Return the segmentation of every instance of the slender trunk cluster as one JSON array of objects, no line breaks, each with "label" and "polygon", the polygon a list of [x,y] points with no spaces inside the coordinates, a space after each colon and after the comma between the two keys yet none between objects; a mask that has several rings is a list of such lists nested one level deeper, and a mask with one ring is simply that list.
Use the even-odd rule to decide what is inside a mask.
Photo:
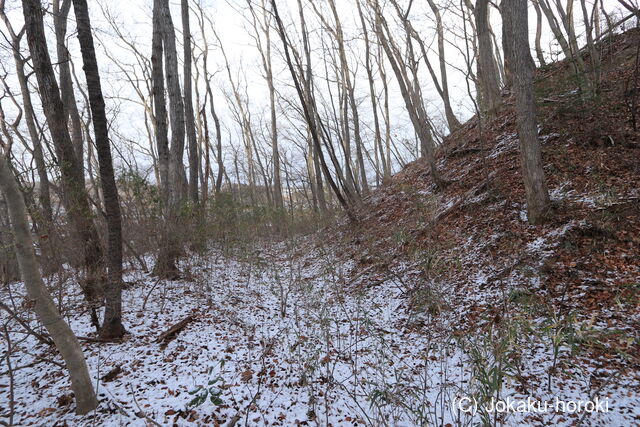
[{"label": "slender trunk cluster", "polygon": [[[420,85],[416,78],[416,68],[413,68],[411,79],[407,72],[408,67],[403,61],[403,57],[393,38],[385,17],[377,0],[369,0],[375,14],[375,29],[378,40],[385,52],[393,70],[404,102],[414,128],[419,139],[422,153],[426,158],[430,168],[430,175],[437,188],[441,189],[446,185],[438,169],[435,157],[435,144],[431,124],[423,103]],[[405,27],[408,43],[410,43],[410,28]]]},{"label": "slender trunk cluster", "polygon": [[[318,156],[325,178],[329,184],[342,207],[343,207],[351,219],[355,220],[351,203],[353,196],[342,180],[342,189],[338,187],[337,183],[333,180],[332,175],[325,160],[322,149],[320,132],[317,121],[317,113],[312,102],[313,97],[310,93],[310,82],[302,77],[304,80],[304,87],[300,82],[301,78],[296,71],[291,57],[290,46],[275,0],[271,0],[271,5],[277,25],[277,29],[283,46],[287,65],[295,86],[300,101],[303,109],[304,115],[314,147]],[[302,66],[298,63],[297,69],[301,70]],[[336,165],[335,156],[332,156],[332,160]]]},{"label": "slender trunk cluster", "polygon": [[[181,252],[181,245],[178,229],[178,215],[186,195],[187,183],[183,162],[185,143],[185,111],[179,82],[178,63],[173,23],[169,7],[168,0],[154,0],[153,11],[152,66],[153,93],[156,122],[156,138],[160,167],[161,182],[164,205],[164,215],[165,223],[160,240],[158,256],[154,270],[155,275],[174,278],[177,274],[176,261]],[[169,121],[171,125],[171,145],[169,146],[165,89],[165,80],[169,103]],[[164,63],[164,74],[162,67]]]},{"label": "slender trunk cluster", "polygon": [[[47,251],[45,255],[49,258],[55,258],[51,245],[53,229],[53,208],[51,199],[49,178],[47,170],[41,136],[36,124],[36,118],[25,70],[27,61],[21,54],[20,47],[24,32],[16,33],[4,9],[5,4],[3,0],[0,4],[0,17],[5,24],[10,38],[11,49],[15,65],[16,75],[20,89],[23,106],[23,112],[28,132],[33,147],[32,153],[38,176],[39,183],[38,190],[41,214],[38,220],[41,225],[42,233],[47,236],[48,242],[42,246]],[[58,261],[51,260],[53,264],[59,264]],[[54,269],[58,267],[51,265]]]},{"label": "slender trunk cluster", "polygon": [[192,61],[191,56],[192,48],[188,0],[181,0],[181,7],[182,28],[183,36],[183,60],[184,64],[183,68],[184,108],[184,112],[189,155],[189,197],[192,203],[197,204],[199,199],[198,194],[199,160],[196,135],[192,95]]},{"label": "slender trunk cluster", "polygon": [[[82,162],[78,158],[68,130],[64,107],[49,55],[44,28],[42,7],[39,0],[22,0],[27,39],[35,73],[38,83],[43,110],[48,123],[60,170],[63,195],[62,201],[78,243],[78,247],[82,249],[83,264],[87,271],[87,276],[83,289],[88,300],[93,306],[98,305],[102,294],[101,286],[103,270],[102,248],[94,222],[88,195],[85,188]],[[95,325],[99,324],[94,309],[93,321]]]}]

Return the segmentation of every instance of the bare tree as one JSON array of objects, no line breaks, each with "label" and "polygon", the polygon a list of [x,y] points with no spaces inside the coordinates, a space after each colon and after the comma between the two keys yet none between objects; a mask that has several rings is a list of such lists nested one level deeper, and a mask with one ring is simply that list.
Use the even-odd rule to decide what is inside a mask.
[{"label": "bare tree", "polygon": [[[417,79],[417,66],[414,55],[407,55],[408,59],[414,61],[414,68],[408,67],[404,64],[402,55],[393,38],[380,6],[377,0],[369,0],[375,14],[375,27],[377,37],[387,56],[396,77],[407,111],[420,142],[421,149],[430,167],[430,175],[437,188],[445,187],[445,182],[440,175],[435,158],[435,146],[430,122],[424,107],[419,83]],[[411,43],[410,31],[405,27],[407,35],[407,44]],[[408,74],[407,69],[412,72],[412,79]]]},{"label": "bare tree", "polygon": [[56,51],[59,70],[60,89],[65,115],[68,120],[68,126],[78,161],[82,166],[84,159],[84,152],[81,121],[74,92],[71,68],[71,57],[68,50],[66,41],[68,17],[72,0],[53,0],[53,7],[54,27],[56,38]]},{"label": "bare tree", "polygon": [[[247,0],[252,16],[252,24],[255,34],[255,38],[269,92],[270,124],[272,153],[274,202],[277,209],[283,209],[284,206],[283,199],[281,177],[280,156],[278,136],[278,128],[276,106],[276,92],[274,84],[271,45],[271,16],[264,1],[262,0],[260,6],[262,12],[261,16],[257,14],[250,0]],[[264,41],[261,39],[264,34]]]},{"label": "bare tree", "polygon": [[47,230],[51,226],[53,219],[53,211],[50,193],[50,186],[40,134],[35,123],[35,114],[29,89],[27,77],[25,71],[25,67],[27,60],[22,57],[20,50],[20,45],[24,32],[20,30],[16,32],[5,12],[5,0],[0,0],[0,17],[6,25],[9,34],[11,47],[16,69],[16,75],[19,85],[23,104],[24,116],[28,131],[33,147],[33,156],[37,171],[40,184],[38,189],[43,218],[47,226]]},{"label": "bare tree", "polygon": [[535,102],[533,91],[533,69],[529,54],[530,50],[528,35],[527,0],[503,0],[501,4],[501,10],[506,37],[504,43],[505,56],[509,58],[509,63],[512,71],[513,87],[515,93],[518,128],[518,134],[521,146],[521,162],[527,199],[528,219],[531,224],[538,224],[544,221],[548,216],[550,207],[550,200],[543,168],[541,149],[537,134],[537,122]]},{"label": "bare tree", "polygon": [[[330,8],[332,12],[335,25],[335,30],[331,29],[330,32],[334,35],[338,48],[340,60],[340,67],[345,88],[345,96],[352,114],[353,132],[356,145],[356,154],[360,183],[360,187],[362,194],[366,196],[369,192],[363,153],[364,149],[360,128],[360,121],[355,92],[355,84],[352,80],[350,73],[351,73],[347,57],[345,45],[344,34],[341,21],[334,0],[329,0]],[[349,130],[348,120],[346,124],[346,130]],[[348,110],[345,108],[346,117],[348,118]]]},{"label": "bare tree", "polygon": [[[586,69],[586,65],[579,50],[575,30],[573,10],[574,0],[567,1],[565,8],[559,0],[536,0],[545,16],[552,32],[555,38],[569,62],[575,75],[581,90],[588,96],[591,92],[590,82],[585,77]],[[559,16],[560,23],[553,9],[554,4]]]},{"label": "bare tree", "polygon": [[[307,134],[308,156],[309,169],[312,182],[312,186],[319,209],[322,214],[326,214],[328,207],[324,189],[323,174],[327,169],[322,167],[323,155],[320,145],[315,143],[316,141],[311,134],[312,129],[307,123]],[[305,16],[301,0],[297,0],[299,18],[300,22],[300,29],[302,40],[302,48],[304,55],[304,66],[300,65],[299,71],[302,72],[301,68],[304,67],[304,77],[302,80],[304,87],[303,93],[309,109],[313,107],[309,101],[313,96],[313,77],[311,59],[311,51]],[[315,111],[313,112],[310,120],[316,121]],[[303,113],[302,117],[307,117]]]},{"label": "bare tree", "polygon": [[[333,179],[330,172],[323,155],[320,141],[321,137],[317,124],[317,114],[313,108],[308,86],[303,89],[303,85],[300,84],[300,80],[292,61],[289,47],[290,46],[283,23],[280,17],[275,0],[271,0],[271,4],[277,26],[278,33],[282,42],[286,61],[303,109],[305,120],[309,129],[313,142],[314,146],[317,151],[324,174],[327,181],[331,187],[339,202],[344,209],[351,220],[355,221],[355,216],[349,203],[350,198],[347,191],[346,197]],[[298,63],[298,69],[303,68]]]},{"label": "bare tree", "polygon": [[404,27],[418,44],[422,55],[422,58],[426,65],[435,87],[443,102],[445,111],[445,116],[450,131],[453,131],[460,127],[461,125],[454,113],[451,104],[449,92],[444,43],[444,31],[439,7],[431,0],[427,1],[433,13],[436,24],[440,77],[437,76],[429,58],[427,48],[423,39],[413,26],[409,18],[409,9],[403,12],[396,0],[391,0]]},{"label": "bare tree", "polygon": [[[204,79],[207,98],[209,101],[209,106],[210,112],[214,121],[214,125],[216,130],[216,157],[218,169],[215,181],[215,191],[216,195],[220,194],[225,170],[224,165],[224,161],[222,149],[222,138],[220,122],[215,106],[213,96],[213,92],[211,86],[211,76],[208,70],[209,45],[205,28],[205,21],[208,21],[210,25],[213,25],[208,16],[204,12],[204,8],[199,0],[196,5],[198,14],[197,15],[198,23],[202,40],[203,79]],[[206,110],[203,115],[206,120]]]},{"label": "bare tree", "polygon": [[[162,233],[158,256],[154,270],[154,274],[167,277],[175,277],[177,273],[176,261],[181,251],[181,246],[177,231],[179,209],[184,200],[186,180],[183,162],[183,157],[185,138],[185,120],[184,105],[179,84],[178,65],[174,28],[169,7],[168,0],[154,0],[153,17],[152,58],[154,93],[154,100],[156,119],[156,130],[158,141],[158,153],[162,171],[160,176],[165,176],[163,187],[165,198],[165,226]],[[165,138],[166,132],[166,105],[164,95],[164,83],[159,82],[165,78],[169,101],[169,118],[171,126],[171,147],[167,147],[168,143]],[[165,76],[162,75],[162,56],[164,56]]]},{"label": "bare tree", "polygon": [[640,19],[640,7],[637,6],[632,3],[632,0],[618,0],[619,3],[625,8],[635,15]]},{"label": "bare tree", "polygon": [[246,97],[244,100],[241,91],[241,84],[239,79],[235,79],[232,72],[231,65],[222,41],[212,25],[212,31],[219,44],[228,80],[231,86],[231,93],[227,98],[228,103],[231,110],[240,129],[247,165],[247,173],[249,192],[251,203],[255,206],[257,202],[256,177],[256,167],[254,153],[254,140],[253,129],[251,124],[250,111],[248,111]]},{"label": "bare tree", "polygon": [[[94,305],[99,302],[101,291],[98,286],[98,279],[103,270],[102,257],[102,249],[92,215],[88,196],[84,186],[83,169],[76,155],[68,130],[62,101],[49,56],[44,29],[42,6],[38,0],[22,0],[28,44],[38,83],[42,104],[56,152],[61,173],[64,196],[63,201],[74,230],[80,238],[84,264],[88,271],[87,281],[83,285],[83,290],[89,302]],[[92,318],[95,327],[100,327],[94,308]]]},{"label": "bare tree", "polygon": [[371,43],[369,37],[369,32],[362,8],[361,4],[361,0],[357,0],[356,4],[363,33],[365,48],[365,69],[367,74],[367,78],[369,86],[369,95],[372,106],[372,112],[374,120],[374,129],[376,162],[379,157],[382,164],[383,176],[382,181],[387,183],[390,178],[390,169],[387,162],[391,160],[385,156],[385,151],[382,142],[381,128],[378,110],[378,102],[375,89],[375,83],[372,62]]},{"label": "bare tree", "polygon": [[121,338],[125,332],[122,322],[122,231],[121,216],[118,192],[116,185],[108,131],[108,126],[98,66],[95,51],[88,9],[86,0],[73,0],[78,34],[83,61],[83,69],[86,77],[89,102],[93,119],[93,125],[100,172],[100,181],[103,193],[107,225],[107,265],[108,281],[105,292],[105,313],[100,335],[103,339]]},{"label": "bare tree", "polygon": [[540,66],[546,66],[546,61],[544,57],[544,53],[541,46],[542,28],[542,14],[538,0],[532,0],[531,3],[533,4],[536,15],[536,26],[535,47],[536,55]]},{"label": "bare tree", "polygon": [[480,90],[479,97],[481,110],[490,117],[494,117],[501,105],[501,96],[499,74],[499,70],[493,52],[493,45],[489,21],[489,0],[477,0],[473,10],[474,14],[478,43],[478,79]]},{"label": "bare tree", "polygon": [[183,68],[184,108],[186,131],[189,153],[189,197],[193,203],[198,203],[198,185],[199,163],[195,125],[195,118],[193,109],[192,90],[192,61],[191,57],[192,47],[188,1],[186,0],[181,0],[181,9],[183,40],[183,60],[184,64]]}]

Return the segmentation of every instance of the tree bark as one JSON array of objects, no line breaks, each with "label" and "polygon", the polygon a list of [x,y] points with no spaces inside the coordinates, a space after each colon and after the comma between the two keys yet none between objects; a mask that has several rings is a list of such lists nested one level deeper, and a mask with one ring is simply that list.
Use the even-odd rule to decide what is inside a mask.
[{"label": "tree bark", "polygon": [[183,58],[184,64],[183,68],[184,90],[184,110],[187,138],[189,150],[189,197],[194,204],[198,204],[198,187],[199,161],[196,136],[192,95],[192,74],[191,70],[192,66],[191,54],[192,48],[188,0],[181,0],[181,10],[183,38]]},{"label": "tree bark", "polygon": [[165,210],[168,203],[169,169],[169,148],[167,115],[164,80],[163,65],[163,51],[162,32],[160,12],[160,2],[163,0],[154,0],[153,11],[152,50],[151,58],[152,70],[151,70],[153,106],[154,110],[154,125],[159,166],[158,167],[160,180],[158,184],[161,190],[163,207]]},{"label": "tree bark", "polygon": [[535,101],[533,91],[533,69],[529,54],[523,56],[523,52],[530,52],[528,36],[527,4],[526,0],[503,0],[501,4],[501,11],[507,36],[504,41],[504,50],[512,70],[513,88],[515,93],[518,128],[518,134],[521,146],[521,164],[527,199],[528,219],[531,224],[539,224],[545,220],[549,214],[550,202],[543,166],[540,143],[537,134],[537,122]]},{"label": "tree bark", "polygon": [[46,237],[41,241],[42,255],[47,261],[45,265],[45,274],[58,270],[62,263],[54,248],[54,244],[57,240],[54,236],[56,235],[53,225],[53,209],[51,200],[50,183],[40,134],[36,126],[34,109],[25,71],[27,60],[23,58],[20,49],[21,42],[24,32],[20,31],[17,35],[4,11],[4,0],[0,0],[0,17],[5,23],[9,34],[10,44],[15,64],[16,76],[20,89],[23,106],[24,116],[32,146],[32,153],[39,181],[38,190],[39,214],[33,218],[40,226],[40,233]]},{"label": "tree bark", "polygon": [[545,66],[546,64],[543,51],[541,46],[542,28],[542,14],[538,0],[532,0],[533,5],[536,13],[536,26],[535,47],[536,55],[540,66]]},{"label": "tree bark", "polygon": [[478,43],[478,76],[480,85],[480,94],[479,94],[481,110],[490,117],[495,117],[501,105],[501,96],[500,89],[499,72],[493,52],[493,46],[489,24],[489,0],[477,0],[474,12]]},{"label": "tree bark", "polygon": [[91,25],[86,0],[73,0],[79,41],[82,55],[94,130],[96,147],[99,162],[100,180],[103,192],[107,226],[107,265],[108,281],[105,292],[105,310],[104,319],[100,333],[101,338],[109,339],[122,337],[125,331],[122,321],[122,227],[120,206],[111,153],[104,99],[102,93],[100,77],[91,30]]},{"label": "tree bark", "polygon": [[183,200],[184,176],[183,156],[185,145],[185,121],[184,104],[181,94],[179,79],[177,54],[175,38],[175,33],[168,0],[161,0],[162,30],[165,61],[165,74],[169,103],[169,113],[171,128],[171,140],[169,170],[169,193],[170,205],[176,210]]},{"label": "tree bark", "polygon": [[61,96],[64,107],[65,117],[69,119],[68,124],[75,152],[81,166],[84,162],[84,152],[81,121],[74,92],[71,71],[71,58],[66,43],[67,26],[68,16],[72,0],[53,0],[53,6],[54,26],[56,38],[56,48],[59,71],[60,88]]},{"label": "tree bark", "polygon": [[[166,197],[165,214],[165,222],[159,247],[158,258],[154,267],[154,274],[168,278],[176,277],[178,271],[176,262],[181,250],[177,232],[178,220],[178,211],[184,199],[183,189],[185,182],[183,159],[185,132],[185,124],[184,105],[180,90],[174,28],[169,7],[168,0],[154,0],[153,18],[154,22],[152,49],[155,54],[153,64],[154,93],[155,105],[160,111],[165,105],[165,127],[166,131],[166,106],[164,98],[164,83],[159,83],[162,78],[162,50],[164,54],[164,60],[167,88],[169,100],[169,118],[171,126],[171,145],[167,153],[161,153],[167,156],[167,165],[166,178],[163,189]],[[160,158],[160,143],[164,144],[164,140],[159,140],[158,150]]]},{"label": "tree bark", "polygon": [[[40,135],[37,129],[34,118],[35,116],[30,92],[29,91],[25,68],[26,60],[22,58],[20,51],[20,41],[23,33],[16,34],[8,18],[4,12],[4,8],[1,9],[0,14],[7,27],[11,40],[11,46],[16,69],[16,75],[20,88],[23,105],[25,120],[27,127],[33,146],[33,156],[37,171],[40,184],[38,189],[43,218],[46,223],[46,229],[49,229],[53,220],[53,212],[50,193],[50,186]],[[1,5],[4,6],[4,0]]]}]

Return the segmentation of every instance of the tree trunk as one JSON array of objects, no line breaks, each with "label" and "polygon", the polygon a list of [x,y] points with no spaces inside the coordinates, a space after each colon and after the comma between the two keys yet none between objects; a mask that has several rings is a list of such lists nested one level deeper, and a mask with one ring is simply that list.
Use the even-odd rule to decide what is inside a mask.
[{"label": "tree trunk", "polygon": [[68,16],[72,0],[63,0],[61,5],[59,0],[54,0],[53,5],[54,26],[56,38],[56,48],[60,79],[60,89],[62,101],[64,106],[65,118],[69,118],[68,125],[75,152],[80,165],[83,165],[84,159],[84,152],[81,122],[73,87],[71,71],[71,58],[66,43],[67,26]]},{"label": "tree trunk", "polygon": [[14,60],[17,78],[20,88],[26,125],[33,147],[33,157],[39,180],[38,192],[39,196],[41,232],[48,237],[42,246],[44,255],[49,261],[45,269],[47,271],[57,270],[61,264],[59,257],[54,255],[53,244],[53,211],[50,192],[50,184],[41,140],[35,121],[35,115],[25,69],[26,60],[21,55],[20,46],[23,33],[16,34],[4,10],[4,3],[0,1],[0,16],[5,23],[9,33],[12,52]]},{"label": "tree trunk", "polygon": [[[279,15],[275,0],[271,0],[271,5],[276,22],[278,33],[282,42],[287,65],[295,86],[297,94],[302,105],[305,120],[310,131],[315,148],[316,148],[322,169],[328,182],[342,206],[351,220],[355,222],[356,218],[347,199],[349,195],[345,198],[340,189],[333,179],[331,175],[321,150],[320,137],[316,124],[316,118],[315,109],[311,109],[311,96],[308,92],[308,87],[306,95],[296,73],[289,50],[289,44],[283,24]],[[299,2],[299,8],[302,14],[301,6]]]},{"label": "tree trunk", "polygon": [[103,192],[107,226],[107,265],[108,281],[105,292],[105,310],[104,319],[100,333],[100,337],[109,339],[122,337],[126,333],[121,321],[122,313],[122,230],[120,206],[111,153],[108,131],[108,125],[99,72],[91,30],[91,25],[86,0],[73,0],[79,41],[82,55],[94,130],[96,147],[99,162],[100,180]]},{"label": "tree trunk", "polygon": [[199,22],[201,34],[203,41],[203,70],[206,92],[210,101],[210,106],[209,108],[213,119],[216,132],[216,159],[218,168],[214,186],[216,197],[220,194],[225,171],[224,168],[224,160],[222,150],[222,138],[220,122],[216,111],[210,81],[210,77],[207,66],[208,62],[208,47],[204,25],[204,20],[205,18],[203,9],[199,6],[200,18]]},{"label": "tree trunk", "polygon": [[[441,14],[438,6],[434,2],[433,0],[428,0],[428,3],[435,17],[436,22],[437,38],[438,53],[440,72],[441,97],[443,101],[445,109],[445,117],[446,117],[449,129],[452,132],[459,128],[461,125],[452,109],[450,100],[448,80],[446,65],[446,60],[444,43],[445,41]],[[424,57],[425,61],[427,60],[426,54]]]},{"label": "tree trunk", "polygon": [[151,73],[152,85],[152,91],[154,114],[154,125],[158,157],[159,180],[158,184],[161,190],[162,203],[165,211],[168,203],[169,157],[168,129],[163,66],[163,52],[162,33],[160,11],[160,0],[154,0],[153,9],[152,52],[151,59],[152,69]]},{"label": "tree trunk", "polygon": [[489,0],[477,0],[474,12],[478,42],[478,77],[480,85],[480,94],[479,94],[481,110],[490,117],[495,117],[501,105],[501,99],[499,75],[499,71],[494,57],[489,21]]},{"label": "tree trunk", "polygon": [[171,126],[171,146],[165,153],[165,135],[159,135],[158,142],[158,153],[162,163],[162,156],[167,156],[167,167],[166,178],[163,188],[166,199],[164,218],[165,222],[159,246],[158,258],[153,271],[155,275],[171,278],[177,275],[176,261],[181,251],[177,228],[178,224],[178,211],[184,199],[183,191],[185,178],[183,160],[185,130],[184,105],[180,91],[174,28],[167,0],[154,0],[154,27],[152,45],[153,55],[155,59],[153,75],[154,83],[154,102],[157,108],[156,115],[161,115],[164,106],[165,118],[162,131],[166,133],[166,105],[164,97],[164,82],[160,83],[163,78],[162,71],[162,52],[164,52],[164,61],[170,109],[169,114]]},{"label": "tree trunk", "polygon": [[373,72],[371,61],[371,53],[369,36],[367,27],[362,8],[360,4],[360,0],[357,0],[356,4],[364,37],[365,51],[365,66],[369,88],[369,95],[372,106],[372,112],[374,120],[374,146],[379,156],[383,173],[383,183],[385,180],[384,174],[387,170],[387,161],[382,143],[381,129],[379,120],[378,109]]},{"label": "tree trunk", "polygon": [[[266,38],[266,58],[265,69],[269,91],[270,114],[271,122],[271,138],[272,144],[273,172],[274,198],[276,208],[280,210],[284,210],[284,203],[282,191],[280,157],[278,135],[275,96],[276,93],[274,85],[271,52],[270,26],[267,21],[265,30]],[[264,15],[266,20],[268,9],[264,6]]]},{"label": "tree trunk", "polygon": [[40,183],[39,188],[39,197],[43,218],[47,225],[47,229],[50,227],[53,220],[53,212],[50,193],[50,187],[45,160],[39,133],[34,120],[35,115],[31,97],[25,72],[25,64],[26,60],[22,58],[20,51],[20,41],[22,34],[18,35],[15,33],[7,16],[5,15],[4,10],[0,10],[0,14],[6,25],[11,38],[11,46],[16,69],[16,75],[20,88],[26,124],[33,146],[33,155]]},{"label": "tree trunk", "polygon": [[175,38],[175,32],[169,6],[168,0],[161,0],[162,31],[165,60],[165,73],[169,103],[169,113],[171,128],[171,140],[169,170],[169,191],[170,206],[177,210],[184,198],[183,190],[184,176],[183,156],[185,145],[185,122],[184,103],[181,94],[178,69],[178,62]]},{"label": "tree trunk", "polygon": [[184,84],[184,110],[187,138],[189,150],[189,195],[191,200],[194,204],[198,204],[198,185],[199,163],[194,117],[192,94],[191,52],[192,48],[190,27],[188,0],[181,0],[181,10],[183,38]]},{"label": "tree trunk", "polygon": [[[99,302],[101,291],[97,280],[102,273],[102,250],[98,234],[92,219],[92,213],[84,184],[82,164],[78,160],[67,128],[63,105],[51,63],[46,41],[43,19],[43,11],[39,0],[22,0],[28,44],[40,92],[42,104],[56,152],[60,168],[63,191],[63,202],[73,228],[79,236],[83,253],[83,262],[88,271],[87,281],[83,285],[83,290],[90,304],[94,305]],[[92,322],[96,323],[95,314]]]},{"label": "tree trunk", "polygon": [[8,162],[4,154],[0,153],[0,187],[6,199],[10,216],[15,242],[15,248],[20,270],[29,298],[34,301],[34,309],[40,321],[46,328],[63,358],[70,376],[71,384],[76,400],[76,413],[80,415],[86,414],[96,408],[98,403],[92,382],[80,344],[70,328],[58,312],[52,299],[42,279],[33,248],[33,243],[27,220],[26,206]]},{"label": "tree trunk", "polygon": [[[271,49],[271,20],[269,12],[264,0],[261,1],[262,15],[261,19],[256,13],[252,5],[251,0],[246,0],[251,11],[255,36],[262,63],[269,92],[269,97],[271,136],[271,141],[273,168],[273,182],[274,204],[277,210],[282,211],[284,206],[281,179],[281,162],[280,158],[276,108],[276,93],[274,84]],[[264,46],[262,40],[262,34],[264,34]]]},{"label": "tree trunk", "polygon": [[392,163],[391,154],[391,123],[390,119],[389,96],[388,81],[383,59],[382,48],[378,45],[377,60],[378,68],[383,86],[384,101],[383,108],[383,118],[385,125],[385,147],[387,162],[383,177],[383,182],[390,182],[391,178],[391,167]]},{"label": "tree trunk", "polygon": [[[347,58],[341,21],[335,4],[335,0],[329,0],[329,4],[333,15],[336,27],[334,33],[338,47],[340,59],[340,66],[345,85],[345,95],[348,101],[348,105],[352,114],[353,130],[356,147],[356,156],[360,182],[360,186],[363,196],[369,195],[369,188],[367,180],[366,171],[363,152],[364,148],[360,130],[360,119],[355,94],[354,84],[351,80],[349,65]],[[345,113],[348,119],[348,110],[345,105]],[[349,127],[348,121],[345,125],[348,133]]]},{"label": "tree trunk", "polygon": [[536,26],[535,47],[536,55],[540,66],[545,66],[546,64],[543,51],[541,46],[542,26],[542,14],[538,0],[532,0],[533,5],[536,13]]},{"label": "tree trunk", "polygon": [[[536,0],[547,19],[550,28],[553,34],[573,69],[580,88],[588,95],[591,90],[588,83],[585,79],[584,75],[586,68],[583,58],[578,52],[577,43],[573,29],[573,23],[568,22],[569,18],[560,3],[556,3],[557,9],[560,13],[561,22],[567,33],[567,37],[565,37],[553,11],[549,0]],[[569,0],[568,5],[574,2]]]},{"label": "tree trunk", "polygon": [[[217,162],[218,169],[216,178],[215,187],[215,193],[219,195],[221,191],[223,176],[225,170],[224,166],[224,162],[222,148],[222,138],[220,122],[212,100],[210,107],[211,113],[214,120],[214,124],[216,131],[216,140]],[[211,90],[209,84],[207,82],[209,92]]]},{"label": "tree trunk", "polygon": [[538,224],[544,221],[549,213],[550,201],[543,168],[541,149],[537,134],[537,123],[535,101],[533,91],[533,67],[528,55],[521,54],[530,50],[528,35],[527,4],[526,0],[502,0],[501,9],[506,37],[504,41],[504,50],[509,59],[509,63],[512,71],[513,87],[515,93],[518,128],[518,134],[521,145],[521,159],[522,171],[527,199],[528,217],[530,224]]}]

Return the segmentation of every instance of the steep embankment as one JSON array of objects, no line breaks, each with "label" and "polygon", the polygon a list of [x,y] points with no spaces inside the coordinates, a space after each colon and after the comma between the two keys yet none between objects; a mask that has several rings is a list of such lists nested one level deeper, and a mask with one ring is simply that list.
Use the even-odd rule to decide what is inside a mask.
[{"label": "steep embankment", "polygon": [[[436,191],[423,161],[413,162],[392,178],[391,183],[368,198],[359,212],[360,222],[356,231],[345,227],[344,255],[359,261],[353,278],[360,287],[375,287],[392,278],[412,276],[416,283],[407,287],[405,309],[415,313],[414,329],[451,331],[460,336],[491,334],[498,329],[547,337],[556,349],[549,354],[553,361],[546,369],[533,369],[510,376],[524,393],[541,388],[549,376],[568,377],[575,367],[591,372],[588,385],[594,392],[626,378],[638,388],[640,365],[640,134],[640,79],[637,59],[640,34],[636,29],[603,42],[602,81],[598,98],[587,101],[581,98],[566,61],[537,70],[536,80],[539,126],[546,175],[554,207],[552,218],[542,226],[528,226],[513,98],[504,98],[505,107],[496,119],[479,125],[475,117],[445,140],[439,152],[438,166],[450,183],[444,191]],[[525,348],[512,350],[524,354]]]}]

